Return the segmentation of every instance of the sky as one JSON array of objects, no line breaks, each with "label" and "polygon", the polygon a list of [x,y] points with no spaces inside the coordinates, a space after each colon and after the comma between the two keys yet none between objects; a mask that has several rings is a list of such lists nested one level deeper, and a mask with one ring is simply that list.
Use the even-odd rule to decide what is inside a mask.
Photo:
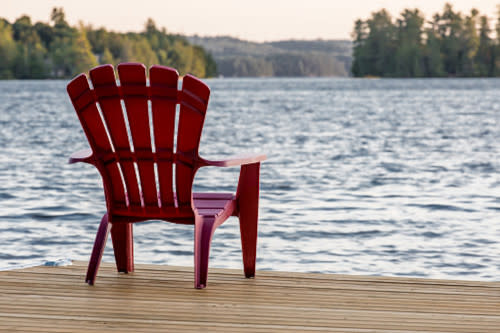
[{"label": "sky", "polygon": [[165,27],[168,32],[188,35],[213,36],[227,35],[242,39],[260,42],[290,39],[349,39],[356,19],[367,19],[372,12],[385,8],[394,16],[398,16],[404,8],[419,8],[429,20],[434,13],[441,12],[446,2],[452,2],[454,9],[467,14],[473,7],[490,17],[492,26],[496,18],[496,7],[500,0],[381,0],[227,0],[41,0],[0,0],[0,16],[12,22],[23,14],[30,16],[33,22],[48,22],[52,7],[64,7],[67,21],[73,26],[79,22],[120,32],[133,31],[142,31],[147,18],[152,18],[158,27]]}]

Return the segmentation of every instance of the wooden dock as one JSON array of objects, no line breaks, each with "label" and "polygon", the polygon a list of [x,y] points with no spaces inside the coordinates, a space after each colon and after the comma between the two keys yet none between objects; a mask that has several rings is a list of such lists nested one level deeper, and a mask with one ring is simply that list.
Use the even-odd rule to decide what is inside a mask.
[{"label": "wooden dock", "polygon": [[136,272],[128,275],[118,274],[112,264],[103,264],[94,287],[84,284],[86,263],[76,261],[72,266],[58,267],[37,267],[0,272],[0,332],[186,332],[372,332],[496,332],[500,332],[500,282],[474,282],[404,278],[270,272],[257,272],[256,279],[245,279],[240,270],[210,269],[207,289],[193,290],[193,274],[190,268],[149,265],[136,265]]}]

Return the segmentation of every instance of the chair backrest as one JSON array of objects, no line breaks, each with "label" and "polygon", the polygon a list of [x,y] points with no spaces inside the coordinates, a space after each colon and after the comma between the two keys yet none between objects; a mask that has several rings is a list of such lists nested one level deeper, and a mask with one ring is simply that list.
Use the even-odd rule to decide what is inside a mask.
[{"label": "chair backrest", "polygon": [[[191,192],[198,156],[198,150],[210,92],[209,88],[195,76],[187,75],[182,78],[182,91],[177,89],[179,76],[176,70],[162,66],[151,66],[148,83],[145,65],[134,63],[125,63],[117,66],[119,81],[118,85],[113,65],[102,65],[89,71],[93,89],[89,85],[88,77],[82,73],[68,84],[67,89],[90,145],[98,162],[98,167],[103,177],[108,205],[126,207],[184,208],[191,209]],[[176,122],[177,103],[179,106],[176,147],[174,147],[174,137]]]}]

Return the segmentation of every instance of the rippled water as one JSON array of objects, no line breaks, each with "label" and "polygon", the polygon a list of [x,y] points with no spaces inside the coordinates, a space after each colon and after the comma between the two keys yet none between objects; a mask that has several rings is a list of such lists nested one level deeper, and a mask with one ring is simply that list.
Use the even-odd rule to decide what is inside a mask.
[{"label": "rippled water", "polygon": [[[212,94],[200,150],[203,157],[214,158],[249,151],[267,152],[269,159],[262,165],[258,269],[361,274],[398,275],[461,279],[500,280],[500,79],[367,80],[352,79],[208,79]],[[0,81],[0,269],[44,263],[55,264],[71,259],[88,260],[98,224],[106,209],[98,172],[88,165],[67,165],[69,153],[88,146],[65,91],[65,81]],[[192,266],[193,227],[165,223],[150,222],[134,226],[136,262]],[[211,252],[211,267],[242,267],[237,220],[232,218],[216,231]],[[196,179],[197,190],[235,190],[238,169],[202,169]],[[110,242],[103,260],[113,261]]]}]

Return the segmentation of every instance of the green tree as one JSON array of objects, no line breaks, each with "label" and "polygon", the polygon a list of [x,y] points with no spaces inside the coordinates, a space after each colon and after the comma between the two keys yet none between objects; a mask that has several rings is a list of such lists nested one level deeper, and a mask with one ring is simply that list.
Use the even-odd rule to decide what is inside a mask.
[{"label": "green tree", "polygon": [[419,77],[424,75],[423,52],[423,45],[422,40],[424,17],[418,9],[411,10],[405,9],[403,13],[401,14],[402,18],[398,20],[398,25],[396,59],[396,67],[395,76],[402,77]]},{"label": "green tree", "polygon": [[14,22],[12,26],[13,32],[13,36],[15,40],[24,40],[28,38],[32,33],[33,28],[30,17],[23,15]]},{"label": "green tree", "polygon": [[178,70],[181,75],[192,72],[191,69],[191,65],[193,61],[193,51],[185,39],[176,39],[173,45],[174,53],[168,56],[173,62],[172,66],[178,69]]},{"label": "green tree", "polygon": [[129,56],[128,54],[129,61],[139,62],[144,64],[148,67],[158,63],[158,60],[155,53],[152,49],[151,46],[146,39],[142,38],[135,39],[131,39],[128,44],[129,50],[128,48]]},{"label": "green tree", "polygon": [[351,69],[352,74],[357,77],[361,77],[369,74],[369,69],[367,68],[369,63],[369,51],[367,47],[368,31],[368,27],[366,22],[358,19],[355,23],[354,29],[352,33],[353,43],[353,61]]},{"label": "green tree", "polygon": [[5,21],[0,21],[0,79],[9,79],[13,77],[12,67],[17,55],[17,49],[16,44],[14,40],[11,26],[4,22]]},{"label": "green tree", "polygon": [[21,43],[18,43],[18,53],[13,67],[14,69],[15,77],[21,79],[42,79],[49,76],[50,69],[45,60],[47,55],[47,51],[43,46],[37,34],[33,33]]},{"label": "green tree", "polygon": [[102,55],[100,59],[100,64],[115,64],[115,60],[108,48],[105,48]]},{"label": "green tree", "polygon": [[395,67],[396,67],[394,54],[396,50],[396,28],[389,13],[384,9],[380,11],[373,13],[371,18],[367,22],[369,31],[367,41],[366,43],[368,66],[367,74],[377,76],[393,76],[395,72]]},{"label": "green tree", "polygon": [[445,71],[450,75],[455,76],[460,76],[462,73],[462,61],[463,55],[462,42],[461,38],[463,34],[463,18],[460,12],[454,12],[451,4],[447,3],[444,8],[443,14],[439,16],[438,29],[440,35],[441,47],[441,52],[443,57],[444,67]]},{"label": "green tree", "polygon": [[39,37],[41,41],[42,45],[45,49],[48,49],[53,40],[54,36],[53,28],[48,24],[40,22],[38,22],[33,25],[34,30]]},{"label": "green tree", "polygon": [[202,77],[206,77],[206,64],[205,53],[202,47],[198,46],[192,46],[193,54],[193,56],[192,61],[190,65],[189,72],[196,76]]},{"label": "green tree", "polygon": [[475,61],[480,42],[480,40],[477,29],[478,21],[479,17],[478,16],[479,12],[475,9],[471,9],[470,15],[466,16],[464,22],[464,26],[462,30],[462,35],[460,39],[462,40],[462,46],[459,54],[461,66],[461,76],[474,76],[476,73],[476,68]]},{"label": "green tree", "polygon": [[[82,72],[84,72],[97,65],[97,62],[95,57],[91,50],[91,46],[86,36],[84,28],[81,26],[79,30],[71,28],[71,31],[65,31],[62,36],[56,37],[52,43],[50,50],[54,73],[52,74],[56,77],[70,77]],[[69,37],[64,36],[70,32],[72,33]]]},{"label": "green tree", "polygon": [[59,8],[55,7],[52,9],[51,16],[51,20],[56,28],[64,29],[69,27],[68,23],[66,22],[64,9],[61,7]]},{"label": "green tree", "polygon": [[479,39],[479,43],[477,52],[475,56],[475,59],[477,75],[482,76],[493,76],[495,67],[494,50],[495,52],[493,41],[490,37],[491,31],[488,20],[487,16],[481,16],[480,18]]},{"label": "green tree", "polygon": [[72,54],[73,69],[71,75],[73,76],[79,73],[88,71],[89,69],[98,65],[98,63],[93,53],[92,52],[90,44],[86,36],[86,32],[82,24],[75,34],[76,38],[73,41],[71,50]]},{"label": "green tree", "polygon": [[45,60],[47,52],[37,32],[31,23],[31,19],[27,16],[22,16],[16,20],[12,26],[17,45],[17,55],[12,68],[15,77],[21,79],[26,79],[30,78],[37,79],[41,79],[48,76],[49,69]]},{"label": "green tree", "polygon": [[441,46],[439,36],[436,28],[436,24],[432,23],[432,26],[425,30],[426,41],[423,53],[423,59],[425,71],[425,76],[430,77],[440,77],[445,76],[442,57],[441,52]]}]

